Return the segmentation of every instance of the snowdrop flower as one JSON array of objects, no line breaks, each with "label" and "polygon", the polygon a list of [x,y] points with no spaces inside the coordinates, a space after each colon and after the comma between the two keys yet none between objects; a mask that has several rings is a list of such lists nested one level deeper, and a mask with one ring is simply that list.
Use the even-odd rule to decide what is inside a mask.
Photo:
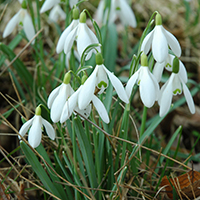
[{"label": "snowdrop flower", "polygon": [[[80,91],[84,88],[81,87],[84,85],[81,85],[78,89],[68,100],[65,104],[61,115],[60,122],[62,123],[67,120],[71,116],[74,111],[77,111],[79,114],[82,110],[81,114],[84,114],[86,118],[89,117],[90,112],[91,110],[91,106],[90,101],[86,107],[82,109],[80,109],[78,106],[78,99]],[[98,113],[102,119],[105,123],[109,123],[109,118],[105,107],[101,101],[93,94],[91,96],[91,101],[96,109]],[[86,111],[88,112],[85,112]]]},{"label": "snowdrop flower", "polygon": [[94,92],[96,87],[100,90],[99,93],[100,95],[108,86],[108,76],[111,82],[111,83],[115,89],[120,99],[126,103],[129,103],[128,97],[120,80],[103,65],[103,58],[101,53],[97,53],[96,56],[96,64],[97,64],[93,72],[83,85],[78,98],[78,104],[80,109],[84,108],[88,103],[92,100]]},{"label": "snowdrop flower", "polygon": [[[55,132],[51,124],[46,120],[41,117],[41,109],[39,105],[36,109],[34,117],[29,120],[25,123],[24,123],[22,127],[20,128],[19,133],[21,136],[24,136],[28,130],[30,128],[28,136],[28,141],[30,145],[34,148],[38,147],[41,142],[42,134],[42,127],[44,126],[48,136],[53,140],[55,139]],[[21,137],[18,138],[21,139]]]},{"label": "snowdrop flower", "polygon": [[[35,33],[35,32],[31,17],[30,16],[27,11],[27,8],[26,1],[23,1],[21,7],[21,8],[11,19],[6,26],[4,31],[3,34],[3,38],[4,38],[11,34],[14,29],[18,24],[22,23],[25,34],[29,41],[34,37]],[[34,43],[35,39],[32,43],[33,45]]]},{"label": "snowdrop flower", "polygon": [[[167,59],[163,62],[162,63],[156,62],[155,67],[154,65],[153,73],[156,78],[158,82],[160,82],[164,68],[169,71],[171,72],[172,70],[173,61],[175,57],[174,55],[168,54],[168,55]],[[179,60],[179,71],[178,73],[182,78],[185,83],[187,83],[187,72],[183,63]]]},{"label": "snowdrop flower", "polygon": [[[86,23],[86,15],[84,11],[80,14],[79,22],[77,26],[66,36],[64,46],[64,50],[65,54],[69,53],[75,40],[76,40],[77,44],[77,50],[79,54],[80,58],[81,57],[83,52],[89,45],[99,43],[99,42],[96,36],[89,28]],[[93,50],[89,51],[86,57],[86,60],[90,59],[90,56],[91,58],[93,52],[96,50],[92,49]],[[101,51],[100,47],[96,47],[97,51]]]},{"label": "snowdrop flower", "polygon": [[56,51],[58,53],[62,52],[62,51],[64,48],[64,46],[66,39],[71,31],[79,24],[79,10],[76,8],[74,8],[73,11],[73,19],[70,25],[64,30],[59,39],[57,44]]},{"label": "snowdrop flower", "polygon": [[138,71],[135,72],[128,81],[125,89],[129,98],[130,98],[133,87],[136,82],[139,86],[140,96],[142,101],[145,106],[149,108],[153,106],[153,105],[158,98],[159,90],[159,86],[157,81],[153,74],[149,71],[147,59],[147,56],[143,53],[141,57],[141,66]]},{"label": "snowdrop flower", "polygon": [[54,22],[57,22],[59,19],[64,20],[66,18],[66,14],[65,13],[59,5],[57,3],[57,6],[56,4],[50,12],[49,15],[49,19]]},{"label": "snowdrop flower", "polygon": [[144,38],[141,48],[141,52],[142,50],[146,55],[149,51],[151,46],[154,59],[158,62],[162,63],[163,62],[167,59],[168,53],[168,45],[169,45],[174,54],[178,57],[180,57],[181,53],[181,48],[179,43],[177,39],[169,32],[162,26],[162,22],[161,15],[158,13],[157,13],[155,22],[156,24],[155,28]]},{"label": "snowdrop flower", "polygon": [[[125,26],[127,25],[133,27],[133,28],[137,26],[137,24],[134,13],[131,8],[128,4],[126,0],[111,0],[111,5],[109,19],[109,23],[113,23],[116,19],[117,17],[120,18],[120,19]],[[106,10],[105,14],[104,11],[104,0],[101,0],[97,9],[96,17],[98,22],[104,23],[107,18],[108,11]]]},{"label": "snowdrop flower", "polygon": [[71,86],[69,82],[70,82],[71,77],[70,72],[69,72],[65,74],[63,81],[63,83],[52,91],[50,94],[47,103],[49,109],[50,107],[50,116],[53,122],[55,123],[59,121],[60,119],[61,114],[65,103],[70,96],[74,93],[74,91]]},{"label": "snowdrop flower", "polygon": [[172,73],[170,77],[166,83],[162,86],[159,97],[158,102],[160,106],[160,110],[159,113],[160,117],[163,117],[169,111],[171,104],[173,95],[181,94],[183,89],[184,96],[185,94],[186,101],[188,105],[190,111],[193,115],[195,112],[195,107],[194,102],[189,90],[186,85],[185,81],[182,78],[178,72],[179,72],[179,61],[177,57],[175,57],[173,61],[173,66]]},{"label": "snowdrop flower", "polygon": [[[61,2],[60,0],[46,0],[42,6],[40,12],[41,13],[43,13],[49,10]],[[69,3],[71,8],[76,4],[78,3],[78,0],[69,0]]]}]

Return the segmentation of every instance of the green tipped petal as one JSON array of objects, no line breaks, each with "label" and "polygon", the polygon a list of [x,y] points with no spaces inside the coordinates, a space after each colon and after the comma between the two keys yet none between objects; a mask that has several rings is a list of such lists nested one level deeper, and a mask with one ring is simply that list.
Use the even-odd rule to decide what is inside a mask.
[{"label": "green tipped petal", "polygon": [[69,84],[70,80],[71,80],[71,76],[70,71],[66,73],[64,77],[63,82],[65,84]]},{"label": "green tipped petal", "polygon": [[27,5],[26,0],[24,0],[21,5],[21,6],[23,9],[27,9]]},{"label": "green tipped petal", "polygon": [[148,60],[146,54],[143,53],[141,56],[141,66],[148,66]]},{"label": "green tipped petal", "polygon": [[75,20],[79,18],[79,10],[75,7],[73,10],[73,19]]},{"label": "green tipped petal", "polygon": [[103,57],[101,53],[97,53],[95,57],[96,61],[97,66],[98,65],[102,65],[103,63]]},{"label": "green tipped petal", "polygon": [[173,60],[173,65],[172,72],[177,74],[179,71],[179,60],[176,56]]},{"label": "green tipped petal", "polygon": [[162,18],[160,14],[158,12],[156,16],[155,23],[157,25],[162,25]]},{"label": "green tipped petal", "polygon": [[35,110],[35,115],[41,116],[41,109],[40,104]]},{"label": "green tipped petal", "polygon": [[84,10],[83,12],[81,12],[79,19],[80,23],[86,23],[86,14]]}]

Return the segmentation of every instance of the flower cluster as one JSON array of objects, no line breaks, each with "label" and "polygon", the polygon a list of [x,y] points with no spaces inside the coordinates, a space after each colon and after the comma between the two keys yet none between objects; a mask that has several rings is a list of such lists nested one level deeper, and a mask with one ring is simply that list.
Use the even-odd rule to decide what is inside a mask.
[{"label": "flower cluster", "polygon": [[[95,108],[101,119],[105,124],[110,122],[109,115],[103,101],[103,94],[111,83],[120,100],[129,105],[133,87],[138,84],[141,101],[146,107],[150,108],[157,102],[160,107],[159,114],[162,117],[168,113],[172,102],[173,95],[184,93],[187,104],[191,113],[195,113],[195,106],[189,90],[186,85],[188,80],[186,68],[179,59],[181,55],[181,48],[177,39],[163,27],[161,15],[157,13],[155,19],[155,26],[152,31],[148,33],[142,42],[141,47],[141,66],[135,65],[136,69],[127,82],[125,89],[122,83],[104,64],[101,46],[101,37],[93,32],[86,23],[86,11],[84,10],[79,14],[78,8],[74,5],[78,3],[78,0],[70,0],[69,3],[72,10],[72,20],[68,27],[64,30],[59,39],[56,48],[58,54],[63,51],[69,59],[69,54],[74,52],[79,59],[83,59],[89,63],[93,53],[95,54],[96,66],[89,66],[94,69],[88,77],[83,69],[80,74],[70,70],[64,75],[63,82],[50,93],[47,102],[47,107],[49,108],[51,120],[55,123],[63,123],[73,115],[79,114],[82,120],[90,116],[92,108]],[[125,0],[111,0],[109,10],[104,10],[104,4],[106,1],[101,0],[96,14],[98,20],[104,23],[107,18],[109,23],[113,23],[118,16],[124,24],[135,28],[137,24],[134,14],[132,10]],[[41,116],[41,109],[39,105],[35,112],[35,116],[26,122],[19,131],[19,138],[23,137],[29,129],[28,141],[34,149],[41,143],[43,125],[50,139],[55,140],[55,132],[51,124]],[[17,24],[23,25],[24,32],[29,41],[35,36],[35,30],[31,18],[28,13],[27,8],[26,1],[20,1],[22,7],[19,11],[8,23],[3,33],[3,37],[8,36]],[[40,13],[43,13],[51,9],[48,17],[55,22],[60,18],[65,19],[67,14],[60,8],[60,0],[46,0],[41,8]],[[147,55],[151,48],[152,56],[156,62],[152,70],[149,68]],[[164,69],[171,73],[169,78],[160,88],[162,77]],[[79,80],[79,85],[77,85],[76,80]],[[71,75],[74,75],[72,82]]]}]

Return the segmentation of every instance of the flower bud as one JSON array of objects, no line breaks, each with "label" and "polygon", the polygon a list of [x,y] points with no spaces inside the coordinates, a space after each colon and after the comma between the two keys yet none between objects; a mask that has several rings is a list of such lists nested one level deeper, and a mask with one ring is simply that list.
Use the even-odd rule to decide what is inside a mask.
[{"label": "flower bud", "polygon": [[98,65],[102,65],[103,63],[103,57],[101,53],[96,53],[95,58],[97,66]]},{"label": "flower bud", "polygon": [[86,74],[84,73],[83,77],[82,75],[81,84],[83,85],[87,79],[88,78]]},{"label": "flower bud", "polygon": [[40,105],[36,107],[35,111],[35,115],[37,115],[41,116],[41,109]]},{"label": "flower bud", "polygon": [[81,12],[79,19],[80,23],[86,23],[86,14],[84,10],[83,12]]},{"label": "flower bud", "polygon": [[75,7],[73,10],[73,19],[76,20],[79,18],[79,10]]},{"label": "flower bud", "polygon": [[141,58],[141,66],[147,66],[148,68],[148,60],[146,54],[142,53]]},{"label": "flower bud", "polygon": [[176,56],[173,60],[173,63],[172,72],[177,74],[179,71],[179,60]]},{"label": "flower bud", "polygon": [[158,12],[156,15],[155,24],[158,25],[162,25],[162,18],[160,14]]},{"label": "flower bud", "polygon": [[71,76],[70,71],[66,73],[64,77],[63,82],[65,84],[69,84],[70,80],[71,80]]}]

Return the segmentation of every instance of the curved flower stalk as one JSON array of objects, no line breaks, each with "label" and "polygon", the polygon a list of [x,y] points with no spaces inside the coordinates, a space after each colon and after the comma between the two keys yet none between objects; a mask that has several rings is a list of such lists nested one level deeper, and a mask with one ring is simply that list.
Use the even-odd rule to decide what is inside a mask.
[{"label": "curved flower stalk", "polygon": [[[3,33],[3,38],[4,38],[11,34],[14,29],[18,24],[22,23],[23,28],[26,36],[29,41],[33,38],[35,34],[35,30],[33,25],[32,20],[30,16],[27,11],[27,6],[25,1],[23,1],[21,6],[23,7],[11,18],[11,19],[6,26]],[[34,44],[35,40],[33,40],[32,44]]]},{"label": "curved flower stalk", "polygon": [[88,118],[91,111],[91,105],[90,103],[92,102],[98,113],[102,119],[105,123],[109,123],[109,118],[105,107],[101,101],[93,94],[91,96],[91,102],[88,103],[85,108],[81,109],[79,108],[78,103],[78,99],[80,92],[83,89],[81,85],[75,93],[71,95],[71,96],[67,101],[64,106],[61,116],[60,121],[62,123],[68,119],[72,114],[75,111],[83,115],[87,118]]},{"label": "curved flower stalk", "polygon": [[179,61],[177,57],[175,57],[173,61],[173,68],[172,73],[169,79],[168,80],[162,87],[159,95],[158,102],[160,106],[159,114],[162,118],[165,114],[166,115],[170,108],[172,101],[173,95],[181,94],[183,89],[183,91],[184,95],[190,111],[193,115],[195,112],[195,107],[194,102],[189,90],[186,85],[186,83],[178,72],[179,72]]},{"label": "curved flower stalk", "polygon": [[162,63],[163,62],[167,59],[168,53],[168,45],[169,45],[174,54],[178,57],[182,56],[181,55],[181,48],[179,43],[177,39],[169,32],[162,26],[162,22],[161,15],[158,13],[157,13],[155,22],[156,24],[155,28],[145,37],[142,43],[141,47],[141,51],[143,51],[146,55],[149,51],[151,46],[154,59],[158,62]]},{"label": "curved flower stalk", "polygon": [[[44,126],[48,136],[53,140],[55,139],[55,133],[54,129],[50,123],[46,120],[41,117],[41,109],[39,105],[36,109],[34,117],[29,120],[25,123],[24,123],[22,127],[20,128],[19,133],[21,136],[24,136],[28,131],[29,130],[28,139],[29,144],[34,148],[38,147],[41,142],[42,136],[42,127]],[[21,139],[20,136],[19,139]],[[29,129],[30,128],[30,131]]]},{"label": "curved flower stalk", "polygon": [[57,22],[59,19],[64,20],[65,20],[66,16],[65,12],[63,11],[61,7],[57,4],[57,6],[56,4],[50,12],[49,15],[49,20],[54,21],[52,22]]},{"label": "curved flower stalk", "polygon": [[[43,13],[49,10],[61,2],[60,0],[46,0],[42,6],[40,10],[40,13]],[[69,4],[71,8],[78,3],[78,0],[69,0]]]},{"label": "curved flower stalk", "polygon": [[47,103],[49,109],[50,107],[50,116],[53,122],[55,123],[59,121],[61,116],[62,111],[65,103],[70,96],[74,93],[74,91],[71,86],[69,82],[70,82],[71,76],[69,71],[68,73],[66,73],[62,84],[53,90],[50,94]]},{"label": "curved flower stalk", "polygon": [[[137,25],[136,19],[134,13],[131,8],[128,4],[126,0],[112,0],[111,3],[110,13],[109,18],[109,23],[113,23],[116,19],[116,18],[120,18],[120,19],[123,24],[123,25],[128,26],[126,25],[133,27],[134,29]],[[105,23],[105,22],[107,18],[108,11],[107,9],[104,14],[104,10],[104,0],[101,0],[97,9],[96,16],[96,20],[101,23]]]},{"label": "curved flower stalk", "polygon": [[137,71],[132,75],[128,81],[126,86],[125,89],[129,98],[130,98],[132,91],[133,87],[135,84],[136,82],[139,86],[140,96],[142,101],[145,106],[149,108],[152,107],[156,100],[158,100],[159,90],[159,86],[157,81],[153,74],[149,71],[147,59],[147,56],[144,54],[142,54],[141,59],[141,66],[138,71]]},{"label": "curved flower stalk", "polygon": [[[69,53],[75,40],[76,40],[77,46],[77,51],[80,57],[81,57],[83,52],[89,45],[99,43],[99,42],[96,36],[88,27],[86,23],[86,15],[84,11],[80,14],[79,22],[77,26],[67,35],[68,34],[64,34],[66,35],[65,41],[64,38],[61,40],[66,42],[64,42],[64,50],[65,54]],[[86,57],[86,60],[90,59],[90,56],[91,58],[93,52],[97,52],[93,49],[89,51]],[[100,47],[96,47],[97,51],[101,51]]]},{"label": "curved flower stalk", "polygon": [[[169,71],[171,72],[172,71],[173,61],[175,57],[174,55],[168,54],[168,55],[167,59],[163,62],[162,63],[156,62],[155,67],[154,65],[153,73],[156,78],[158,82],[160,82],[164,68]],[[186,84],[188,80],[187,76],[187,72],[185,67],[183,63],[179,60],[179,71],[178,73],[179,75]]]},{"label": "curved flower stalk", "polygon": [[66,39],[71,31],[79,24],[79,12],[77,8],[74,8],[73,11],[73,19],[69,26],[64,30],[59,39],[56,47],[56,52],[58,53],[62,52],[63,49],[64,51],[64,46]]},{"label": "curved flower stalk", "polygon": [[126,103],[129,103],[128,97],[122,84],[118,78],[106,68],[103,64],[103,60],[102,55],[101,53],[97,53],[96,56],[96,64],[97,64],[94,70],[90,76],[85,82],[83,85],[78,98],[78,104],[80,109],[82,109],[92,100],[95,90],[96,87],[100,90],[99,93],[100,94],[104,92],[104,91],[108,86],[108,76],[111,82],[111,83],[115,89],[120,99]]}]

